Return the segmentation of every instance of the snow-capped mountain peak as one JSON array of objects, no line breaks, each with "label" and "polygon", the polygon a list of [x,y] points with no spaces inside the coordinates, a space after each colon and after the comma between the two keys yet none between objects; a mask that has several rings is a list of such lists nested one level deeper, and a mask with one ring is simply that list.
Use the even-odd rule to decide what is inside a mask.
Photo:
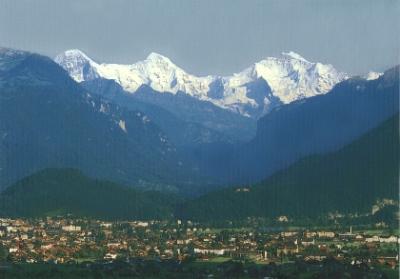
[{"label": "snow-capped mountain peak", "polygon": [[241,72],[228,76],[211,76],[199,77],[190,74],[177,66],[168,58],[152,51],[144,60],[128,65],[96,63],[80,50],[69,50],[55,57],[56,62],[69,72],[72,78],[79,82],[100,78],[112,79],[121,85],[126,92],[135,93],[140,86],[147,85],[156,91],[163,93],[167,92],[174,94],[182,92],[200,100],[209,101],[218,106],[247,116],[258,117],[275,106],[284,103],[289,103],[296,100],[326,93],[337,83],[347,78],[347,75],[338,71],[331,65],[310,62],[298,54],[292,51],[282,53],[280,58],[268,57],[254,64]]},{"label": "snow-capped mountain peak", "polygon": [[59,64],[69,73],[72,78],[78,82],[82,82],[82,81],[94,79],[99,77],[95,68],[99,65],[90,58],[83,52],[77,49],[72,49],[66,51],[55,58],[55,62]]},{"label": "snow-capped mountain peak", "polygon": [[282,57],[285,57],[289,59],[294,59],[299,60],[305,62],[309,62],[306,59],[299,54],[295,52],[291,51],[287,52],[283,52],[281,53]]},{"label": "snow-capped mountain peak", "polygon": [[274,96],[284,103],[289,103],[296,100],[326,93],[337,83],[347,78],[347,75],[338,71],[331,65],[310,62],[297,53],[292,52],[282,53],[282,58],[268,57],[256,63],[251,67],[239,74],[241,76],[248,76],[247,80],[252,80],[257,78],[261,78],[265,80],[271,88]]},{"label": "snow-capped mountain peak", "polygon": [[171,60],[167,57],[164,56],[160,54],[155,52],[152,52],[147,56],[146,61],[162,62],[166,63],[173,64]]},{"label": "snow-capped mountain peak", "polygon": [[93,60],[88,57],[84,52],[78,49],[71,49],[64,52],[64,55],[68,57],[75,58],[84,59],[93,62]]}]

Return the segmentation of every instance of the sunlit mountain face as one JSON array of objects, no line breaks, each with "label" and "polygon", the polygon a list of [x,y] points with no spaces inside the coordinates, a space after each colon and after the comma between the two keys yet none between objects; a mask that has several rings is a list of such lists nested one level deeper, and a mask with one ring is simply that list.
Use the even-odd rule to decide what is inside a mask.
[{"label": "sunlit mountain face", "polygon": [[257,118],[261,116],[277,106],[290,103],[297,100],[327,93],[334,85],[348,77],[345,73],[337,71],[332,65],[310,62],[295,52],[282,53],[281,57],[268,57],[254,64],[242,71],[228,76],[212,76],[198,77],[188,73],[177,66],[168,58],[156,53],[151,53],[145,60],[129,65],[97,63],[90,58],[80,50],[68,50],[54,58],[56,62],[66,69],[74,80],[81,82],[101,78],[114,80],[126,91],[133,94],[143,85],[147,85],[157,92],[175,94],[182,92],[199,100],[208,101],[219,107],[250,117]]}]

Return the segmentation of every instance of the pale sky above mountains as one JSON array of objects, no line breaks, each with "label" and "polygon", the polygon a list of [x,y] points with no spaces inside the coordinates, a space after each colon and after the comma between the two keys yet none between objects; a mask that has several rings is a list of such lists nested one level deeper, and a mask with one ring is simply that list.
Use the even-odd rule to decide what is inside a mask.
[{"label": "pale sky above mountains", "polygon": [[240,71],[251,64],[268,56],[276,56],[285,51],[295,51],[309,60],[333,64],[337,69],[353,74],[362,74],[371,70],[380,71],[399,63],[400,26],[398,16],[400,12],[400,0],[339,0],[335,1],[315,0],[293,1],[273,0],[227,1],[203,0],[205,1],[119,0],[110,1],[102,0],[69,1],[63,0],[0,0],[0,46],[11,47],[38,52],[53,57],[66,49],[75,48],[82,50],[99,62],[132,63],[143,59],[151,52],[161,53],[189,72],[198,75],[216,74],[225,75]]}]

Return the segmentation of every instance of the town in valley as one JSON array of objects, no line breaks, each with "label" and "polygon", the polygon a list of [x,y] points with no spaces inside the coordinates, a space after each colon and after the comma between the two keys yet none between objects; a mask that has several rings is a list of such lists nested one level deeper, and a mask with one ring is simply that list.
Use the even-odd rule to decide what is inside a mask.
[{"label": "town in valley", "polygon": [[85,218],[77,218],[70,216],[27,219],[0,219],[0,274],[10,272],[17,266],[30,263],[30,269],[36,265],[68,266],[91,271],[94,269],[112,269],[122,263],[127,266],[153,263],[170,268],[194,265],[210,265],[216,268],[200,269],[204,276],[212,277],[230,270],[232,264],[243,273],[243,278],[260,278],[264,271],[265,278],[282,278],[279,274],[300,264],[306,266],[310,273],[317,271],[325,264],[330,263],[362,269],[367,267],[369,274],[383,270],[393,275],[399,271],[398,259],[400,239],[397,230],[389,227],[383,223],[366,226],[317,227],[313,229],[287,226],[287,216],[281,216],[277,222],[283,224],[279,227],[267,227],[257,220],[248,220],[239,226],[229,221],[225,227],[216,227],[186,220],[116,221],[111,222]]}]

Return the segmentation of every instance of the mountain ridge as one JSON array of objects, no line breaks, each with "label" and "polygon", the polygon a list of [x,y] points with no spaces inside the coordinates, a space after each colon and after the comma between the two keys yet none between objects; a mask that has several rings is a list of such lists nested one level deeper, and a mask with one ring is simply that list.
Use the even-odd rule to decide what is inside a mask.
[{"label": "mountain ridge", "polygon": [[[112,179],[120,183],[150,188],[155,186],[176,191],[179,183],[176,178],[185,175],[184,166],[178,155],[174,146],[160,129],[144,114],[138,111],[125,109],[85,90],[81,85],[72,80],[66,71],[48,57],[36,54],[2,48],[0,53],[0,132],[2,138],[0,148],[0,188],[4,188],[19,179],[34,172],[47,167],[68,167],[77,168],[94,177]],[[190,184],[187,177],[183,179]]]},{"label": "mountain ridge", "polygon": [[3,216],[18,217],[40,217],[54,215],[61,215],[72,214],[76,216],[81,216],[113,220],[117,219],[134,219],[145,220],[161,218],[171,218],[173,207],[178,199],[174,195],[161,193],[152,191],[143,191],[119,185],[110,181],[90,178],[83,174],[82,172],[75,169],[59,169],[51,168],[39,171],[22,179],[10,186],[0,193],[0,212]]},{"label": "mountain ridge", "polygon": [[[282,53],[281,58],[268,57],[237,73],[227,76],[210,75],[202,77],[192,75],[175,65],[169,58],[156,53],[150,53],[146,59],[129,65],[97,63],[80,50],[75,49],[66,51],[56,56],[54,60],[70,73],[71,77],[80,82],[98,78],[113,79],[122,86],[125,91],[132,93],[136,92],[142,85],[147,85],[157,92],[175,94],[179,92],[183,92],[197,99],[211,102],[215,105],[249,117],[257,118],[264,114],[280,103],[286,104],[296,100],[326,93],[337,83],[348,78],[347,74],[337,71],[332,65],[310,62],[295,52]],[[267,83],[270,90],[262,93],[261,98],[255,98],[250,95],[247,86],[260,79]]]},{"label": "mountain ridge", "polygon": [[348,79],[336,85],[328,94],[315,96],[277,107],[257,121],[257,131],[255,137],[239,146],[221,151],[221,155],[210,154],[213,160],[204,159],[198,156],[200,169],[209,175],[219,178],[227,184],[234,183],[254,183],[267,177],[275,172],[290,165],[302,157],[314,154],[321,154],[334,151],[351,142],[386,119],[399,111],[399,66],[386,71],[382,76],[374,80],[367,80],[357,77]]}]

